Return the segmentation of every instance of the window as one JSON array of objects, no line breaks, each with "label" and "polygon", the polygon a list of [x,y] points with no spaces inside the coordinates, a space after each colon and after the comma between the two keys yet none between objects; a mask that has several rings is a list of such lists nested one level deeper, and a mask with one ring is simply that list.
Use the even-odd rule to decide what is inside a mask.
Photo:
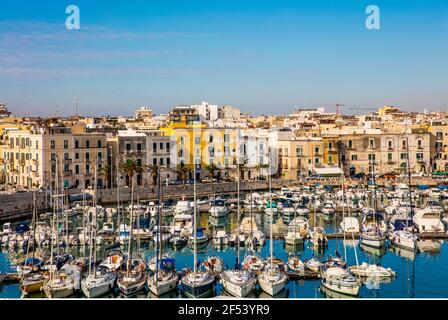
[{"label": "window", "polygon": [[166,163],[168,167],[170,164],[170,158],[166,158]]},{"label": "window", "polygon": [[131,144],[130,143],[126,143],[126,151],[129,152],[131,151]]},{"label": "window", "polygon": [[102,152],[98,152],[98,160],[101,161],[102,159]]},{"label": "window", "polygon": [[154,142],[153,145],[153,153],[156,153],[157,151],[157,143]]},{"label": "window", "polygon": [[181,145],[184,145],[185,143],[185,138],[186,137],[182,136],[180,138]]},{"label": "window", "polygon": [[75,159],[79,160],[77,159],[79,159],[79,154],[77,151],[75,154]]},{"label": "window", "polygon": [[166,144],[166,149],[169,150],[170,148],[170,144],[168,141]]},{"label": "window", "polygon": [[64,149],[68,149],[68,140],[64,140]]},{"label": "window", "polygon": [[38,149],[39,147],[39,142],[37,139],[35,142],[35,148]]},{"label": "window", "polygon": [[159,144],[160,151],[161,150],[165,149],[164,148],[164,145],[161,141]]},{"label": "window", "polygon": [[102,141],[100,140],[97,141],[97,146],[98,148],[102,148]]},{"label": "window", "polygon": [[228,146],[224,146],[224,153],[227,157],[230,153],[230,147]]},{"label": "window", "polygon": [[215,153],[214,146],[210,146],[208,149],[209,153],[209,157],[214,157],[214,151]]},{"label": "window", "polygon": [[402,148],[405,149],[406,149],[406,140],[402,140]]},{"label": "window", "polygon": [[388,162],[392,162],[393,157],[392,154],[393,153],[389,153],[388,152],[387,157]]},{"label": "window", "polygon": [[214,138],[212,134],[210,134],[209,137],[209,143],[213,143]]},{"label": "window", "polygon": [[137,162],[137,166],[142,166],[142,160],[141,159],[137,159],[136,162]]},{"label": "window", "polygon": [[348,148],[351,148],[349,149],[353,148],[353,141],[352,140],[348,140]]},{"label": "window", "polygon": [[393,148],[392,142],[390,139],[388,142],[388,148],[391,149]]},{"label": "window", "polygon": [[79,141],[77,140],[75,140],[75,148],[79,148]]},{"label": "window", "polygon": [[81,166],[77,165],[75,167],[75,174],[80,174],[80,167]]},{"label": "window", "polygon": [[164,164],[164,159],[162,158],[160,158],[160,165],[163,166]]},{"label": "window", "polygon": [[86,143],[86,148],[90,148],[90,141],[88,140],[86,140],[85,145]]},{"label": "window", "polygon": [[403,159],[407,159],[407,153],[401,153],[400,155],[400,159],[405,160]]},{"label": "window", "polygon": [[[55,153],[51,153],[51,161],[56,161],[56,154]],[[18,155],[17,158],[18,160]]]},{"label": "window", "polygon": [[90,161],[90,153],[86,152],[85,157],[85,158],[87,162]]},{"label": "window", "polygon": [[319,158],[315,158],[315,164],[319,164]]},{"label": "window", "polygon": [[358,155],[354,154],[351,156],[351,160],[353,161],[357,161],[358,159],[357,160],[357,156]]},{"label": "window", "polygon": [[153,158],[153,165],[157,165],[157,158]]},{"label": "window", "polygon": [[55,149],[55,140],[51,140],[50,143],[50,149]]},{"label": "window", "polygon": [[423,153],[416,153],[416,157],[417,161],[423,161]]},{"label": "window", "polygon": [[420,140],[417,140],[419,150],[421,147],[422,149],[422,140],[418,139]]},{"label": "window", "polygon": [[[230,135],[228,134],[224,134],[224,142],[230,142]],[[260,150],[264,149],[263,148],[262,146],[264,145],[260,144]]]},{"label": "window", "polygon": [[69,153],[64,153],[64,160],[69,160]]},{"label": "window", "polygon": [[375,154],[369,154],[368,156],[368,160],[371,161],[375,161]]},{"label": "window", "polygon": [[140,153],[142,149],[142,144],[141,143],[137,143],[137,151]]},{"label": "window", "polygon": [[328,148],[330,151],[333,147],[333,143],[329,142],[331,143],[328,143]]},{"label": "window", "polygon": [[300,146],[296,148],[296,155],[298,156],[302,156],[303,154],[303,150],[301,146]]},{"label": "window", "polygon": [[346,160],[346,155],[345,154],[341,154],[341,162],[345,162]]},{"label": "window", "polygon": [[369,139],[369,144],[370,148],[375,148],[374,139],[372,138]]},{"label": "window", "polygon": [[328,161],[329,163],[333,163],[333,156],[331,155],[328,156]]},{"label": "window", "polygon": [[13,148],[14,148],[14,138],[10,138],[10,147]]},{"label": "window", "polygon": [[65,164],[67,165],[64,165],[64,170],[66,173],[69,172],[69,165]]},{"label": "window", "polygon": [[316,155],[320,154],[319,153],[319,147],[315,147],[315,149],[314,150]]},{"label": "window", "polygon": [[86,164],[85,169],[86,174],[89,174],[90,172],[90,165],[88,164]]}]

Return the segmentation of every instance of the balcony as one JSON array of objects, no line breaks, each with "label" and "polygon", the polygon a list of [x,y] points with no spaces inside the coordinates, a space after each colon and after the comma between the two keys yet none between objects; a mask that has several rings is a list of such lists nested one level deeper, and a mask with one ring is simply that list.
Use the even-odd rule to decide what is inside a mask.
[{"label": "balcony", "polygon": [[66,164],[71,164],[72,163],[72,159],[68,158],[67,159],[63,159],[63,163]]},{"label": "balcony", "polygon": [[71,170],[64,170],[63,173],[64,176],[69,176],[73,175],[73,171]]},{"label": "balcony", "polygon": [[387,150],[390,151],[394,151],[394,147],[392,146],[388,146]]},{"label": "balcony", "polygon": [[387,164],[390,165],[392,165],[396,163],[395,161],[391,160],[387,160]]}]

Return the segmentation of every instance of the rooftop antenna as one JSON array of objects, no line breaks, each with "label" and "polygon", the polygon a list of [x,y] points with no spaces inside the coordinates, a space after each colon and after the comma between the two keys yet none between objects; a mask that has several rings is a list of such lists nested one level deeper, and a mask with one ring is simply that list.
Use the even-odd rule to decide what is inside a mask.
[{"label": "rooftop antenna", "polygon": [[75,105],[76,111],[75,115],[78,116],[78,110],[79,102],[79,98],[77,97],[75,97]]}]

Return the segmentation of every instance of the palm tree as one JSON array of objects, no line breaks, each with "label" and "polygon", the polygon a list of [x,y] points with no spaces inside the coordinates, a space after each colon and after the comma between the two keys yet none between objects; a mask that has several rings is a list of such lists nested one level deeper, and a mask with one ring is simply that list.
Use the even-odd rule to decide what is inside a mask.
[{"label": "palm tree", "polygon": [[212,183],[215,176],[215,172],[220,169],[219,168],[216,164],[212,163],[210,164],[205,166],[205,168],[208,172],[211,178],[212,178]]},{"label": "palm tree", "polygon": [[178,167],[176,171],[181,180],[182,180],[183,184],[185,184],[188,170],[182,162]]},{"label": "palm tree", "polygon": [[159,173],[159,167],[156,165],[149,165],[151,166],[147,166],[146,168],[150,174],[150,175],[152,178],[153,182],[153,186],[156,186],[157,184],[158,177]]},{"label": "palm tree", "polygon": [[106,190],[108,187],[108,185],[111,178],[111,166],[107,165],[101,167],[101,171],[106,175]]}]

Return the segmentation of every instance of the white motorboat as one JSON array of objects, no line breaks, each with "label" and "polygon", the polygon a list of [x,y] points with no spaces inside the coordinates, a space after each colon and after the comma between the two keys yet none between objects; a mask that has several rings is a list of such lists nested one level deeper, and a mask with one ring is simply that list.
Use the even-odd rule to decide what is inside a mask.
[{"label": "white motorboat", "polygon": [[365,262],[364,261],[361,265],[349,267],[349,271],[356,276],[364,277],[385,278],[391,278],[396,276],[396,273],[390,268],[385,268],[379,265],[375,264],[369,264]]},{"label": "white motorboat", "polygon": [[229,237],[226,232],[225,230],[217,230],[214,236],[212,241],[214,246],[224,246],[229,244]]},{"label": "white motorboat", "polygon": [[221,200],[219,199],[212,202],[211,207],[209,210],[209,214],[214,217],[217,218],[222,218],[227,216],[229,211],[225,205],[225,204],[224,200]]},{"label": "white motorboat", "polygon": [[445,228],[442,222],[439,214],[430,209],[426,208],[425,209],[417,210],[413,217],[413,221],[418,230],[419,234],[428,234],[441,233],[445,232]]},{"label": "white motorboat", "polygon": [[174,214],[177,215],[184,215],[188,214],[191,215],[193,211],[193,207],[189,201],[178,201],[174,208]]},{"label": "white motorboat", "polygon": [[289,245],[298,245],[303,243],[303,237],[298,227],[294,225],[295,226],[288,226],[287,230],[287,234],[285,236],[285,243]]},{"label": "white motorboat", "polygon": [[341,229],[346,233],[358,233],[360,230],[358,219],[354,217],[344,217],[341,223],[340,224]]}]

